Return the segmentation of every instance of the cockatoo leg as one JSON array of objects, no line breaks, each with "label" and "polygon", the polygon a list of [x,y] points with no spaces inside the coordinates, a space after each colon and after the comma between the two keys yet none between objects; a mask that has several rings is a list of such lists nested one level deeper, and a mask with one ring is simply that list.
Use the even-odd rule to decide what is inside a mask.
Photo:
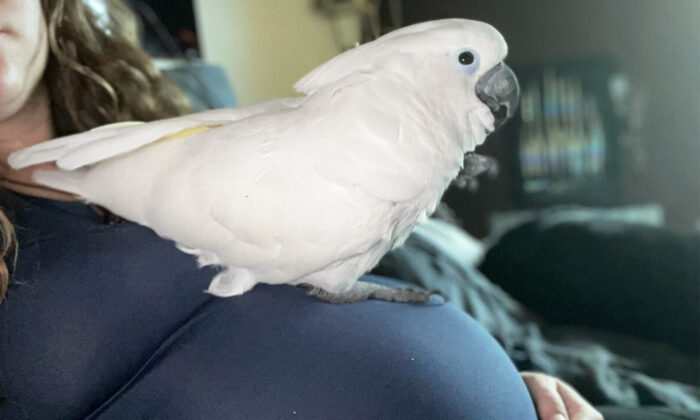
[{"label": "cockatoo leg", "polygon": [[320,288],[306,285],[308,288],[306,295],[315,296],[324,301],[337,304],[352,303],[362,302],[371,299],[407,303],[441,303],[445,300],[433,291],[422,290],[422,291],[405,288],[396,288],[363,281],[358,281],[353,284],[352,288],[344,292],[337,293],[329,292]]}]

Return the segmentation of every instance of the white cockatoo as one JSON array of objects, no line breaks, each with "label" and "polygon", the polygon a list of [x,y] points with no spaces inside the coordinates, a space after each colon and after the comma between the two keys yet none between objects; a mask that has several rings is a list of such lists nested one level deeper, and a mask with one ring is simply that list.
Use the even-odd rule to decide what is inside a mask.
[{"label": "white cockatoo", "polygon": [[404,242],[414,226],[432,214],[446,188],[459,172],[465,154],[484,142],[486,136],[515,112],[520,90],[513,72],[503,63],[508,46],[499,32],[486,23],[462,19],[445,19],[407,26],[343,53],[310,72],[293,86],[305,96],[276,100],[245,108],[215,110],[147,123],[120,123],[49,141],[11,154],[9,164],[16,169],[53,161],[58,169],[34,172],[36,183],[74,194],[117,215],[150,228],[163,237],[175,241],[183,251],[196,255],[199,264],[221,266],[207,291],[218,296],[235,296],[246,292],[258,283],[309,285],[309,293],[333,302],[352,302],[372,298],[413,302],[426,301],[430,293],[381,286],[358,281],[358,277],[373,267],[386,252]]}]

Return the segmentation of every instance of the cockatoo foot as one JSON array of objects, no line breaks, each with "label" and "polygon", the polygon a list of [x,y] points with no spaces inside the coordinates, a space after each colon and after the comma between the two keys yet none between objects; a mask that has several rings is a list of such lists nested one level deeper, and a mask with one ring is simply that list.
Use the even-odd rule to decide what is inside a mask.
[{"label": "cockatoo foot", "polygon": [[361,281],[356,281],[352,288],[345,292],[339,293],[329,292],[320,288],[306,285],[308,288],[307,295],[314,296],[326,302],[337,304],[353,303],[362,302],[371,299],[388,301],[406,303],[433,303],[440,304],[444,303],[443,297],[434,291],[420,290],[422,291],[405,288],[397,288]]}]

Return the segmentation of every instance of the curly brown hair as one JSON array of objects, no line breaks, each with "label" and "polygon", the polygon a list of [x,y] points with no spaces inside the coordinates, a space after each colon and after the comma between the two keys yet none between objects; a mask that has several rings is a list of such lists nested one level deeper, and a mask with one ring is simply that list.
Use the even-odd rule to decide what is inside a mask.
[{"label": "curly brown hair", "polygon": [[[156,68],[147,53],[140,48],[133,30],[136,26],[136,18],[121,0],[102,0],[108,12],[107,16],[99,16],[85,4],[84,0],[41,0],[42,9],[48,26],[49,58],[43,77],[43,83],[47,88],[51,106],[51,114],[55,135],[60,136],[81,132],[104,124],[132,120],[148,121],[182,115],[192,111],[183,93]],[[13,226],[0,210],[0,303],[4,297],[8,286],[9,278],[7,263],[16,248]]]},{"label": "curly brown hair", "polygon": [[7,290],[9,279],[9,274],[8,267],[6,263],[6,258],[11,255],[16,256],[15,235],[13,227],[11,223],[4,213],[0,210],[0,255],[2,259],[0,261],[0,303],[3,300]]},{"label": "curly brown hair", "polygon": [[[189,106],[183,94],[155,68],[149,56],[140,48],[129,29],[133,27],[134,17],[126,6],[119,0],[104,0],[109,10],[109,20],[98,25],[95,15],[85,4],[83,0],[41,0],[48,27],[50,54],[44,78],[51,100],[53,124],[57,135],[64,135],[82,131],[113,122],[133,120],[148,121],[179,115],[189,111]],[[75,95],[64,95],[73,91]]]}]

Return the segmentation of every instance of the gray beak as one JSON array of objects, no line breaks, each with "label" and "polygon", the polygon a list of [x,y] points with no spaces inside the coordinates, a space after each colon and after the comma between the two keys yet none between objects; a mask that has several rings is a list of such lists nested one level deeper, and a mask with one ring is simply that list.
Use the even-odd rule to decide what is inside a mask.
[{"label": "gray beak", "polygon": [[478,80],[475,88],[477,97],[488,106],[495,118],[494,128],[496,129],[503,125],[507,120],[513,116],[518,106],[520,97],[520,89],[519,84],[515,75],[511,68],[501,62],[486,73]]}]

